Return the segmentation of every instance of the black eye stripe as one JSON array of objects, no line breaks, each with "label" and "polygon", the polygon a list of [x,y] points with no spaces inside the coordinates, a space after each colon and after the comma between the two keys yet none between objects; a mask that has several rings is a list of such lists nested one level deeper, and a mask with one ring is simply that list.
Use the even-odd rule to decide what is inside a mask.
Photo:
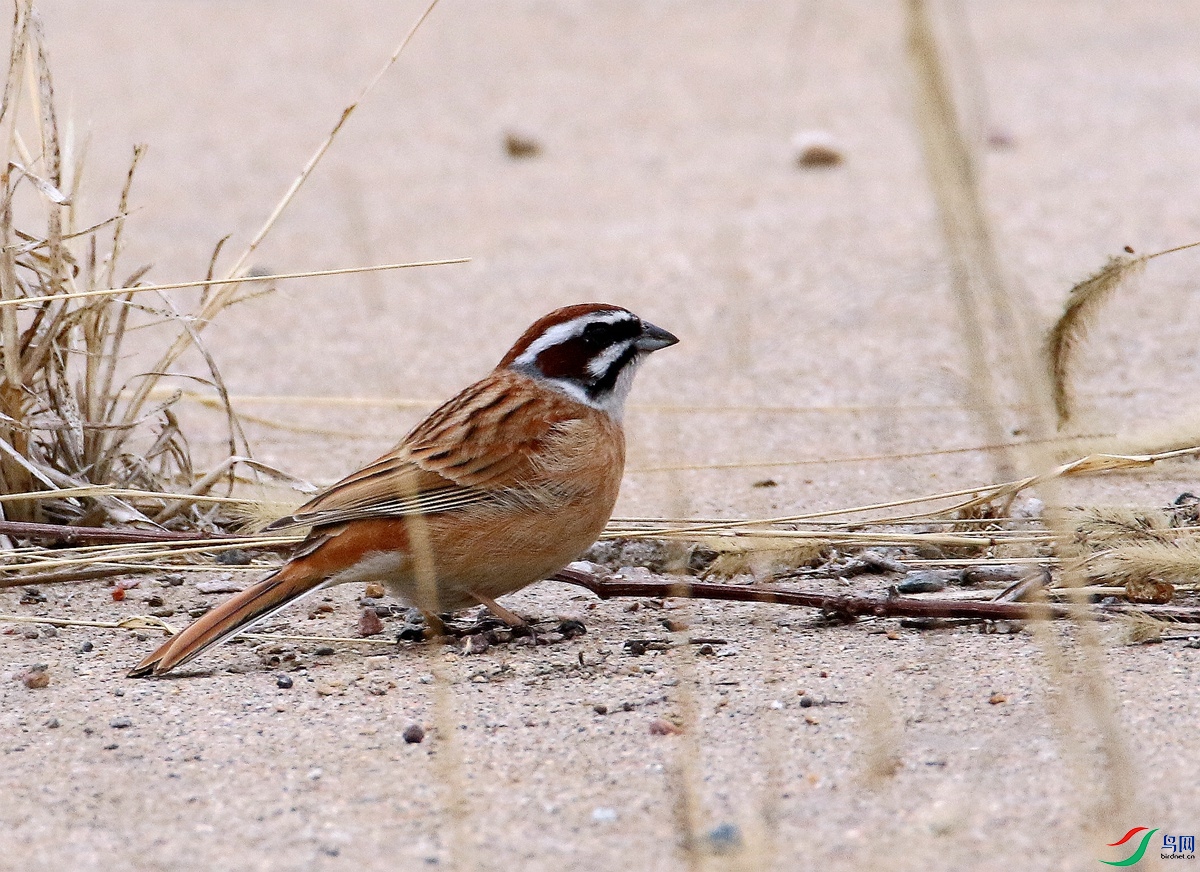
[{"label": "black eye stripe", "polygon": [[622,319],[614,323],[610,322],[592,322],[586,325],[581,336],[588,344],[601,347],[608,346],[620,341],[636,337],[641,331],[641,323],[634,319]]}]

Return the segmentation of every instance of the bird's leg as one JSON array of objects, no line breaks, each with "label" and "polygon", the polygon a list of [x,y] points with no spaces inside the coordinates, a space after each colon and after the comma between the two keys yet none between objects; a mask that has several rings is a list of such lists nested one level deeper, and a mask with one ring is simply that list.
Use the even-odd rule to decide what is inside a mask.
[{"label": "bird's leg", "polygon": [[439,616],[431,612],[426,611],[422,609],[421,612],[424,618],[428,633],[434,638],[447,637],[450,633],[446,625]]},{"label": "bird's leg", "polygon": [[471,591],[470,595],[476,599],[510,627],[515,628],[526,626],[526,622],[512,612],[501,606],[492,599],[477,592]]}]

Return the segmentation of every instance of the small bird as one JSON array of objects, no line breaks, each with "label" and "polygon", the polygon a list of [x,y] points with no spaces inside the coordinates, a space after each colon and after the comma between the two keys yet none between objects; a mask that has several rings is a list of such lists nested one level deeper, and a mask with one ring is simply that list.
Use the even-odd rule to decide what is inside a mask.
[{"label": "small bird", "polygon": [[679,342],[675,336],[616,305],[588,303],[557,309],[533,324],[486,377],[462,391],[423,420],[391,451],[317,495],[291,515],[272,522],[265,530],[311,527],[311,531],[281,568],[203,615],[139,663],[129,676],[163,675],[308,594],[338,583],[375,581],[424,612],[431,628],[442,627],[437,615],[481,604],[507,623],[518,627],[522,621],[494,600],[559,571],[594,542],[612,514],[624,468],[623,408],[635,373],[648,354]]}]

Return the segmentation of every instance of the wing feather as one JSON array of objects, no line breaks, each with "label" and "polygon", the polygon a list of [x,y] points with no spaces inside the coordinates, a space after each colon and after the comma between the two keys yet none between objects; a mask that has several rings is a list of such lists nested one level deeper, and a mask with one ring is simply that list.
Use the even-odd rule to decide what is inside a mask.
[{"label": "wing feather", "polygon": [[418,425],[391,451],[323,491],[293,513],[268,525],[267,531],[302,526],[322,527],[361,519],[452,512],[487,503],[511,503],[531,498],[537,471],[534,459],[542,443],[560,423],[578,417],[571,399],[529,384],[529,377],[509,370],[496,370],[440,407]]}]

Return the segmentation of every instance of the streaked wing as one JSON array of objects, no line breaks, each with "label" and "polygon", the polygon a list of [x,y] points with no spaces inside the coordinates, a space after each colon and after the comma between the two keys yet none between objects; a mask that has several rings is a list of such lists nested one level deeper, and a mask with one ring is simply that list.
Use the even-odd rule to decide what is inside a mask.
[{"label": "streaked wing", "polygon": [[527,376],[499,369],[437,409],[389,453],[323,491],[291,515],[273,522],[265,529],[274,530],[298,526],[320,526],[362,519],[451,512],[481,503],[511,500],[535,471],[531,457],[558,423],[572,417],[569,399],[544,390],[528,391]]}]

